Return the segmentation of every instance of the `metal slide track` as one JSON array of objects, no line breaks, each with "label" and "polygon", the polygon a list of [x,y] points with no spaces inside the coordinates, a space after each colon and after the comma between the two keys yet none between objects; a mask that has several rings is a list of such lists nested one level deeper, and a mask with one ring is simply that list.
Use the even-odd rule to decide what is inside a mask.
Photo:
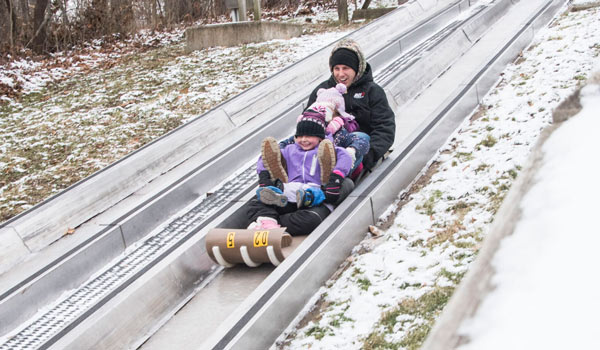
[{"label": "metal slide track", "polygon": [[[538,29],[543,28],[566,1],[519,2],[520,6],[513,8],[497,23],[496,28],[482,38],[480,45],[461,56],[461,60],[448,69],[421,94],[405,106],[400,107],[397,111],[419,120],[418,126],[412,129],[409,136],[396,143],[396,151],[357,187],[348,200],[344,201],[324,223],[303,242],[302,246],[267,277],[247,298],[216,331],[214,335],[197,348],[226,349],[269,348],[284,327],[279,325],[287,325],[313,294],[319,288],[351,250],[364,236],[365,228],[395,200],[398,192],[407,187],[450,134],[478,105],[480,97],[496,83],[500,73],[532,39]],[[432,101],[439,101],[432,110],[423,107]]]},{"label": "metal slide track", "polygon": [[[208,226],[235,212],[251,194],[256,185],[254,165],[247,167],[208,196],[195,204],[188,210],[173,218],[110,264],[79,288],[73,291],[21,326],[4,344],[0,345],[0,349],[39,349],[65,345],[61,341],[70,332],[144,275]],[[356,204],[375,194],[378,184],[384,183],[392,170],[396,171],[418,144],[469,91],[465,91],[448,105],[404,148],[392,160],[384,162],[380,168],[370,176],[340,208],[343,212],[328,219],[330,225],[318,230],[332,232],[343,225],[342,217],[365,217],[351,213],[362,205]],[[470,16],[449,23],[433,33],[430,37],[399,56],[377,71],[376,79],[385,87],[393,81],[399,79],[425,56],[429,54],[472,20],[479,18],[497,2],[487,6],[479,6],[473,9]],[[235,340],[243,336],[243,330],[258,313],[259,308],[253,307],[256,311],[249,317],[247,313],[231,327],[224,336],[214,343],[214,348],[235,347]],[[275,273],[286,270],[288,264],[294,264],[297,269],[329,238],[327,234],[320,234],[307,240],[301,257],[288,260],[266,280],[276,278]],[[551,9],[557,8],[558,1],[545,1],[546,5],[529,21],[527,27],[535,20],[543,15],[548,18]],[[214,278],[215,267],[207,267],[203,278]],[[269,288],[269,295],[273,295],[292,277],[288,275],[286,281],[280,283],[276,289]],[[367,216],[370,220],[377,211],[370,202]],[[494,64],[493,60],[484,65],[486,70]],[[506,52],[501,51],[493,59],[497,59]],[[398,44],[394,41],[388,47]],[[507,51],[509,47],[505,46],[502,50]]]},{"label": "metal slide track", "polygon": [[[27,349],[48,347],[70,330],[66,325],[75,324],[86,317],[124,287],[153,265],[166,253],[172,250],[200,229],[206,226],[211,215],[229,205],[237,198],[254,188],[256,184],[255,167],[251,166],[202,201],[188,212],[176,218],[162,229],[112,264],[69,295],[56,303],[48,311],[38,314],[33,322],[29,321],[28,325],[2,345],[0,349],[23,348]],[[414,62],[428,49],[443,39],[453,30],[458,27],[462,21],[454,21],[397,60],[391,65],[380,71],[376,77],[396,75]],[[483,5],[478,11],[483,10]]]},{"label": "metal slide track", "polygon": [[256,185],[256,174],[255,167],[250,167],[240,174],[233,180],[226,183],[216,191],[184,214],[176,218],[126,254],[65,298],[59,301],[47,311],[41,314],[21,331],[0,346],[0,349],[42,349],[48,347],[70,330],[69,324],[76,324],[86,317],[160,260],[162,256],[195,233],[199,227],[205,226],[211,214],[227,205],[242,192]]},{"label": "metal slide track", "polygon": [[127,256],[117,261],[68,297],[55,304],[53,308],[41,315],[21,332],[11,338],[5,345],[11,347],[23,344],[28,348],[50,344],[70,329],[63,325],[75,323],[95,310],[101,300],[108,298],[127,285],[122,281],[131,280],[153,265],[147,261],[157,261],[157,257],[174,248],[188,237],[196,232],[193,228],[201,228],[207,224],[207,217],[216,210],[226,206],[240,194],[234,190],[249,189],[255,182],[255,172],[249,167],[234,182],[227,184],[210,196],[210,200],[203,201],[188,213],[173,221],[164,229],[137,247],[134,251],[128,252]]}]

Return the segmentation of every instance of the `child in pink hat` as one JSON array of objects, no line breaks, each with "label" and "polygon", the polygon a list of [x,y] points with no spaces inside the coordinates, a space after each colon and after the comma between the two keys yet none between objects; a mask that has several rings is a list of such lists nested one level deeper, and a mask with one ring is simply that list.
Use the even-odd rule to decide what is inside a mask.
[{"label": "child in pink hat", "polygon": [[314,110],[321,110],[325,112],[326,122],[328,122],[326,132],[333,135],[343,127],[349,132],[353,132],[358,130],[358,125],[353,116],[345,112],[345,103],[343,95],[347,92],[347,87],[343,84],[339,83],[335,87],[327,89],[322,88],[317,91],[317,100],[308,108]]}]

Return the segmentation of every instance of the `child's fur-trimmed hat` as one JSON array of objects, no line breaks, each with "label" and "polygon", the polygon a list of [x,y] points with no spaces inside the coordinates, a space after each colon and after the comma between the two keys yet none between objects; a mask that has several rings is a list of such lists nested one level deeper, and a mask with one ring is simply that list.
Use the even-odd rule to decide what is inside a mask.
[{"label": "child's fur-trimmed hat", "polygon": [[347,66],[354,70],[355,74],[359,72],[359,68],[360,62],[358,55],[353,51],[347,48],[340,48],[331,53],[329,64],[331,69],[337,65],[342,64]]}]

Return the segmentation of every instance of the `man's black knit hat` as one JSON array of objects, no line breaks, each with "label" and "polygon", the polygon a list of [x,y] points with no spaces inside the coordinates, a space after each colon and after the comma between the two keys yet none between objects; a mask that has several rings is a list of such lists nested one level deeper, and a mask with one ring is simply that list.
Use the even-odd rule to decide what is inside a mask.
[{"label": "man's black knit hat", "polygon": [[325,133],[326,127],[324,117],[322,114],[315,111],[308,109],[310,110],[305,111],[297,124],[295,136],[316,136],[322,139],[326,138],[325,137]]},{"label": "man's black knit hat", "polygon": [[344,48],[340,48],[334,52],[331,56],[329,61],[330,69],[333,70],[333,67],[339,64],[345,65],[351,68],[357,73],[359,69],[359,58],[357,54],[353,51],[349,49]]}]

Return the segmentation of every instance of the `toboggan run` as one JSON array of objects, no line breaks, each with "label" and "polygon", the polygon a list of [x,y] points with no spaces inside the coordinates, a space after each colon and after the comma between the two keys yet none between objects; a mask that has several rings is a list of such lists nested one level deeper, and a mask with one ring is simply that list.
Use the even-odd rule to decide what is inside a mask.
[{"label": "toboggan run", "polygon": [[[332,46],[326,47],[65,191],[0,226],[0,235],[16,234],[41,253],[15,260],[13,267],[2,276],[0,303],[0,349],[152,348],[161,341],[190,348],[213,349],[268,349],[319,287],[326,281],[400,192],[407,187],[452,132],[470,114],[504,69],[565,4],[565,0],[491,1],[455,1],[415,0],[348,35],[360,43],[396,115],[396,139],[392,152],[311,235],[296,240],[279,230],[226,239],[230,233],[245,227],[245,204],[254,194],[257,184],[255,165],[262,139],[270,135],[280,140],[292,134],[295,120],[313,87],[329,75],[325,63]],[[56,229],[70,220],[81,226],[76,238],[49,245],[56,237]],[[170,317],[183,308],[195,308],[196,322],[179,325]],[[75,200],[90,195],[90,202]],[[225,269],[211,259],[222,260]],[[251,269],[244,265],[261,265]]]}]

